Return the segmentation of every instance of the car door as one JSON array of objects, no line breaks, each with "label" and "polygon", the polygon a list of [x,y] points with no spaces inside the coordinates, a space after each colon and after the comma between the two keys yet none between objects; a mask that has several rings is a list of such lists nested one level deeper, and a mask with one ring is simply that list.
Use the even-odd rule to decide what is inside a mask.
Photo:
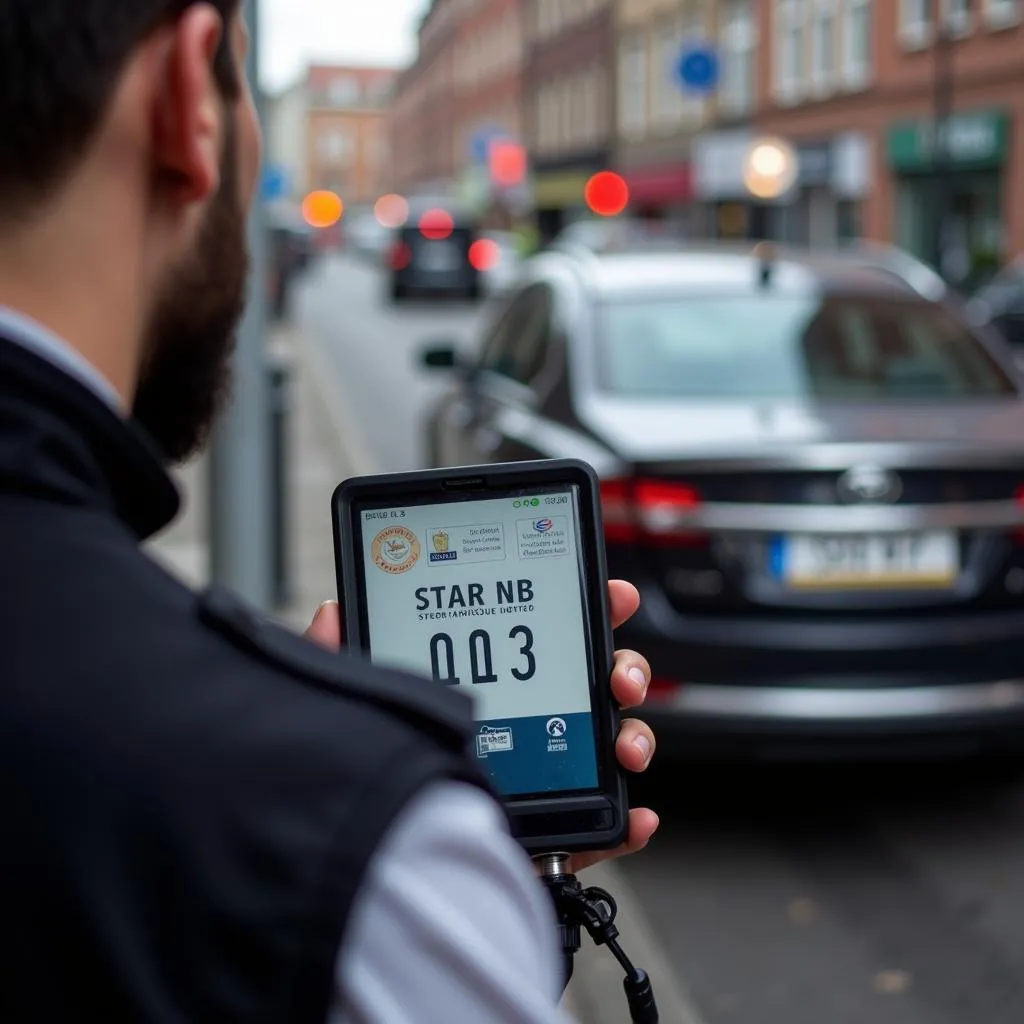
[{"label": "car door", "polygon": [[438,451],[443,465],[462,465],[507,461],[528,455],[510,455],[510,441],[501,423],[508,414],[531,415],[537,400],[530,384],[542,367],[546,358],[552,318],[553,294],[548,283],[530,283],[513,295],[484,339],[476,365],[468,375],[457,399],[446,406],[438,432]]}]

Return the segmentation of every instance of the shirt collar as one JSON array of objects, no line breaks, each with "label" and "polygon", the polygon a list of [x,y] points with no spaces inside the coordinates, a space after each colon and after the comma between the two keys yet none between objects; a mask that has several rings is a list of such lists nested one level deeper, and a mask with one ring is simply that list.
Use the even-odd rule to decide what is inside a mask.
[{"label": "shirt collar", "polygon": [[68,343],[37,321],[8,307],[0,305],[0,334],[37,355],[75,379],[121,415],[122,404],[117,392],[108,380],[90,363]]}]

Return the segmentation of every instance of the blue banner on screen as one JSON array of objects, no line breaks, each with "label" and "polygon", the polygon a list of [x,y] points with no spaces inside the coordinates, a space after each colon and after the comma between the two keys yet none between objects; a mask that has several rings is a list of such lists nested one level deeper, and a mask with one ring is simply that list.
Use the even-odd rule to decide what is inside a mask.
[{"label": "blue banner on screen", "polygon": [[466,690],[474,699],[478,724],[474,749],[482,767],[503,795],[545,794],[597,788],[598,780],[577,540],[577,515],[574,491],[370,510],[361,513],[371,658],[376,662],[413,671]]}]

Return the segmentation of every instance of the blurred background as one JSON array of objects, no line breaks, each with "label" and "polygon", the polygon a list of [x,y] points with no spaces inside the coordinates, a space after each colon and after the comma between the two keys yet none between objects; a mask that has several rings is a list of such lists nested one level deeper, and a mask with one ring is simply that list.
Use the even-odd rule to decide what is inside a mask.
[{"label": "blurred background", "polygon": [[[1024,4],[1018,0],[432,0],[249,0],[266,143],[260,202],[253,216],[254,286],[239,345],[237,398],[207,457],[181,470],[188,512],[153,550],[192,583],[220,580],[299,627],[335,588],[328,498],[348,474],[565,455],[588,459],[601,476],[610,568],[640,586],[645,608],[620,640],[649,655],[656,675],[647,713],[660,731],[657,764],[633,794],[662,812],[662,830],[649,849],[619,866],[613,887],[629,909],[627,944],[656,978],[665,1021],[707,1024],[1017,1024],[1024,1019],[1024,458]],[[625,1019],[616,972],[589,960],[570,990],[583,1024]]]}]

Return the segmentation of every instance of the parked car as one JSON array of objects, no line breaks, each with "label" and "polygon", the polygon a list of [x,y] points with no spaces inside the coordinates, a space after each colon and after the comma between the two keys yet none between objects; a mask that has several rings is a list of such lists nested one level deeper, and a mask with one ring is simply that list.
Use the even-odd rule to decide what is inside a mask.
[{"label": "parked car", "polygon": [[409,214],[405,224],[394,233],[387,258],[389,270],[388,291],[392,303],[412,297],[460,297],[476,300],[482,296],[482,276],[475,246],[480,237],[475,218],[452,200],[418,197],[409,201]]},{"label": "parked car", "polygon": [[435,467],[573,455],[591,462],[601,477],[610,572],[639,586],[642,606],[618,639],[650,657],[655,678],[646,713],[688,733],[686,750],[776,747],[804,740],[832,753],[848,741],[869,747],[932,745],[1019,742],[1024,732],[1024,405],[1017,369],[1001,339],[970,327],[955,305],[927,300],[895,275],[841,255],[711,245],[666,252],[548,251],[526,264],[516,288],[479,341],[479,355],[469,361],[442,338],[422,352],[424,365],[452,373],[452,385],[424,422],[425,461]]},{"label": "parked car", "polygon": [[1018,359],[1024,360],[1024,254],[1010,263],[972,297],[968,304],[968,314],[974,323],[990,325],[999,331],[1013,349]]}]

